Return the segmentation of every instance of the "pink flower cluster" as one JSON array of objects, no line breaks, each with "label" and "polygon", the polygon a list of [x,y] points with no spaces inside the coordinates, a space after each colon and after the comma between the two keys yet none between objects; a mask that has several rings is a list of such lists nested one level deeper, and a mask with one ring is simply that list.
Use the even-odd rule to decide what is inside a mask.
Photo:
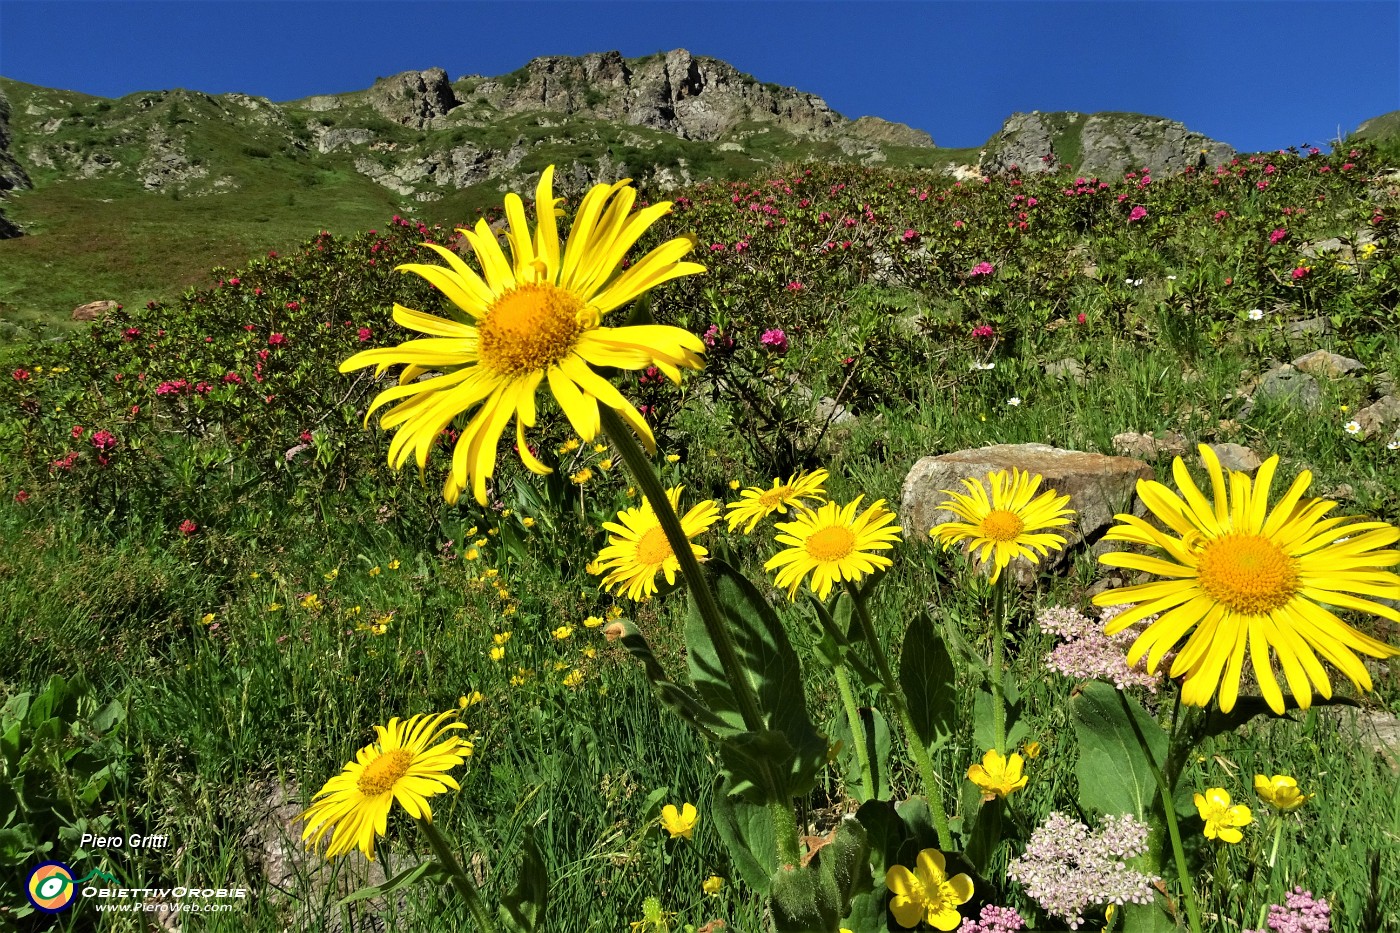
[{"label": "pink flower cluster", "polygon": [[1150,827],[1128,814],[1118,817],[1108,816],[1097,833],[1091,832],[1088,826],[1055,811],[1033,833],[1023,855],[1008,866],[1008,877],[1022,885],[1047,913],[1062,918],[1073,931],[1085,922],[1083,914],[1089,905],[1152,903],[1153,885],[1161,880],[1158,876],[1144,874],[1128,868],[1123,862],[1146,853]]},{"label": "pink flower cluster", "polygon": [[22,368],[18,368],[12,371],[12,378],[16,381],[22,382],[27,381],[31,378],[31,373],[26,369]]},{"label": "pink flower cluster", "polygon": [[[1129,686],[1141,686],[1154,693],[1162,685],[1162,674],[1147,674],[1144,659],[1135,667],[1129,667],[1126,658],[1127,650],[1145,627],[1157,618],[1152,616],[1112,636],[1104,635],[1104,627],[1123,610],[1117,607],[1102,610],[1098,623],[1070,607],[1056,606],[1043,610],[1036,618],[1040,628],[1064,640],[1047,655],[1045,663],[1046,669],[1077,680],[1103,679],[1121,690]],[[1168,661],[1158,666],[1160,671],[1169,666]]]},{"label": "pink flower cluster", "polygon": [[787,336],[781,328],[773,328],[763,332],[760,339],[762,345],[779,354],[784,354],[788,352],[789,344]]},{"label": "pink flower cluster", "polygon": [[709,349],[719,349],[725,351],[732,350],[735,344],[733,338],[723,333],[716,324],[711,324],[701,338]]},{"label": "pink flower cluster", "polygon": [[1330,933],[1330,907],[1324,898],[1314,899],[1311,891],[1305,891],[1300,885],[1287,895],[1284,905],[1270,905],[1266,930],[1256,931],[1244,931],[1244,933]]},{"label": "pink flower cluster", "polygon": [[982,324],[973,328],[970,335],[975,339],[991,339],[994,335],[994,330],[992,326],[988,324]]},{"label": "pink flower cluster", "polygon": [[1288,236],[1288,231],[1284,228],[1276,228],[1269,234],[1269,241],[1271,245],[1276,245]]},{"label": "pink flower cluster", "polygon": [[188,536],[192,535],[197,531],[199,526],[190,519],[184,519],[178,527],[178,529],[183,535]]},{"label": "pink flower cluster", "polygon": [[987,261],[982,261],[971,269],[968,274],[969,277],[976,277],[993,274],[995,270],[995,266],[991,263]]},{"label": "pink flower cluster", "polygon": [[1143,219],[1147,217],[1148,213],[1145,207],[1138,205],[1132,208],[1128,217],[1129,222],[1135,222]]},{"label": "pink flower cluster", "polygon": [[1017,933],[1025,928],[1025,921],[1014,908],[1000,907],[988,904],[983,907],[977,920],[967,917],[957,929],[957,933]]},{"label": "pink flower cluster", "polygon": [[97,449],[104,452],[116,447],[117,440],[114,435],[105,430],[99,430],[92,435],[91,442]]}]

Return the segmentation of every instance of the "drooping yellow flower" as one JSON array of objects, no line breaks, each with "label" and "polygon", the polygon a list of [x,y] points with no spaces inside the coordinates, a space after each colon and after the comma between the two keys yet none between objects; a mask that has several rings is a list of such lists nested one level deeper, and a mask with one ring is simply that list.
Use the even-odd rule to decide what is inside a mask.
[{"label": "drooping yellow flower", "polygon": [[791,507],[806,508],[806,498],[821,503],[825,498],[823,486],[829,475],[825,469],[819,469],[811,473],[800,472],[790,476],[786,483],[777,478],[773,480],[773,488],[749,487],[740,492],[740,501],[730,503],[726,506],[729,531],[733,532],[742,524],[748,522],[742,533],[750,534],[760,521],[773,513]]},{"label": "drooping yellow flower", "polygon": [[1254,777],[1254,790],[1270,806],[1281,811],[1290,811],[1300,808],[1312,795],[1305,795],[1301,793],[1294,778],[1282,775],[1267,776],[1258,773]]},{"label": "drooping yellow flower", "polygon": [[940,931],[952,931],[961,924],[962,918],[957,908],[972,898],[973,882],[967,874],[959,874],[951,878],[946,876],[946,861],[942,853],[935,849],[924,849],[918,855],[914,872],[901,865],[892,866],[886,873],[885,886],[893,893],[889,906],[897,922],[905,928],[912,928],[925,921]]},{"label": "drooping yellow flower", "polygon": [[405,721],[393,717],[386,726],[375,726],[378,741],[359,750],[355,760],[326,783],[300,818],[308,822],[302,837],[315,847],[326,834],[334,830],[325,855],[329,859],[359,848],[370,861],[374,859],[373,844],[376,837],[385,834],[388,814],[395,799],[412,818],[431,821],[432,815],[427,799],[459,784],[446,772],[464,762],[463,740],[450,734],[450,730],[466,728],[461,722],[446,722],[455,712],[415,716]]},{"label": "drooping yellow flower", "polygon": [[896,516],[884,507],[884,499],[878,500],[858,516],[856,512],[864,496],[860,496],[844,507],[829,501],[816,510],[801,510],[793,521],[777,524],[777,542],[789,546],[765,562],[764,570],[779,568],[775,582],[778,587],[787,588],[791,601],[804,578],[811,574],[810,587],[820,599],[825,599],[835,584],[842,581],[858,582],[867,574],[891,566],[892,559],[876,552],[891,549],[902,528],[891,524]]},{"label": "drooping yellow flower", "polygon": [[689,840],[693,838],[693,832],[698,820],[698,814],[694,805],[687,802],[678,810],[674,804],[667,804],[661,811],[660,823],[664,830],[669,833],[671,838],[683,837]]},{"label": "drooping yellow flower", "polygon": [[1066,508],[1070,496],[1059,496],[1052,488],[1037,496],[1042,476],[1014,469],[1009,473],[1004,470],[988,474],[986,486],[978,479],[963,479],[968,495],[942,489],[951,498],[940,503],[939,508],[951,511],[962,520],[942,523],[928,532],[946,548],[964,542],[981,563],[993,565],[990,580],[993,584],[1013,559],[1024,557],[1032,563],[1065,546],[1065,537],[1046,530],[1070,525],[1075,511]]},{"label": "drooping yellow flower", "polygon": [[991,800],[999,797],[1003,798],[1015,791],[1025,787],[1028,780],[1023,773],[1024,760],[1020,754],[1012,753],[1009,758],[994,749],[986,751],[981,763],[976,763],[969,767],[968,778],[983,791],[983,800]]},{"label": "drooping yellow flower", "polygon": [[1252,823],[1253,817],[1249,807],[1242,805],[1231,806],[1230,794],[1222,788],[1207,789],[1204,795],[1197,793],[1192,796],[1201,819],[1205,821],[1204,834],[1208,839],[1217,839],[1232,844],[1240,842],[1243,836],[1237,827],[1242,827]]},{"label": "drooping yellow flower", "polygon": [[[657,592],[655,579],[658,572],[664,572],[668,584],[674,584],[680,564],[649,501],[644,500],[640,506],[623,510],[618,515],[618,521],[604,523],[603,527],[610,532],[608,543],[600,552],[596,562],[599,572],[606,574],[602,585],[637,601],[644,601]],[[687,539],[692,539],[710,528],[719,518],[718,505],[712,500],[705,500],[690,509],[680,520]],[[682,485],[667,490],[671,506],[678,511]],[[701,560],[708,556],[708,549],[691,542],[692,553]]]},{"label": "drooping yellow flower", "polygon": [[702,889],[705,894],[712,896],[716,896],[722,891],[725,882],[723,878],[716,875],[711,875],[702,884]]},{"label": "drooping yellow flower", "polygon": [[637,193],[628,180],[595,186],[583,197],[565,244],[560,243],[552,166],[543,171],[536,192],[536,224],[532,235],[521,198],[512,193],[505,198],[509,260],[484,218],[471,230],[460,231],[476,254],[480,275],[452,251],[436,244],[424,244],[447,261],[447,267],[413,263],[398,268],[424,277],[457,307],[453,317],[441,317],[395,305],[393,315],[398,324],[431,336],[397,346],[359,352],[340,365],[341,373],[374,364],[378,375],[391,365],[405,364],[397,385],[378,394],[365,419],[385,403],[400,402],[380,419],[383,428],[399,428],[389,448],[388,461],[398,469],[413,455],[422,472],[430,450],[456,416],[476,410],[457,441],[443,495],[451,503],[470,485],[477,503],[486,505],[485,483],[494,474],[498,440],[514,418],[518,452],[526,467],[539,474],[550,470],[531,454],[523,431],[536,424],[536,392],[543,381],[580,438],[591,442],[600,428],[599,403],[614,409],[654,453],[654,437],[644,418],[618,390],[594,371],[594,366],[636,370],[653,366],[677,382],[682,368],[699,369],[704,342],[680,328],[662,325],[604,327],[603,317],[668,280],[705,271],[702,265],[680,260],[695,247],[694,237],[671,239],[620,271],[629,248],[672,207],[664,201],[631,214]]},{"label": "drooping yellow flower", "polygon": [[1246,651],[1267,704],[1279,715],[1286,709],[1270,653],[1276,654],[1298,707],[1310,707],[1313,687],[1324,697],[1332,697],[1331,683],[1318,655],[1343,672],[1359,690],[1371,690],[1372,677],[1353,651],[1384,659],[1400,653],[1398,649],[1358,632],[1335,616],[1333,608],[1352,609],[1400,622],[1400,611],[1367,598],[1400,599],[1400,576],[1382,569],[1400,564],[1400,551],[1383,549],[1400,539],[1400,530],[1382,521],[1353,521],[1343,517],[1323,518],[1337,503],[1303,496],[1311,482],[1310,472],[1301,473],[1271,512],[1267,499],[1280,459],[1274,455],[1261,466],[1254,481],[1241,472],[1224,473],[1212,448],[1201,444],[1200,453],[1211,479],[1213,502],[1201,494],[1179,457],[1172,468],[1181,497],[1159,482],[1138,481],[1138,495],[1167,530],[1123,513],[1105,539],[1153,547],[1166,558],[1117,551],[1100,557],[1100,563],[1153,573],[1162,580],[1104,592],[1092,600],[1098,606],[1135,604],[1115,617],[1104,630],[1111,635],[1149,616],[1159,616],[1131,645],[1127,663],[1135,666],[1146,654],[1148,671],[1154,673],[1163,656],[1191,633],[1169,670],[1172,677],[1185,676],[1181,702],[1205,707],[1219,687],[1219,707],[1228,713],[1235,705]]}]

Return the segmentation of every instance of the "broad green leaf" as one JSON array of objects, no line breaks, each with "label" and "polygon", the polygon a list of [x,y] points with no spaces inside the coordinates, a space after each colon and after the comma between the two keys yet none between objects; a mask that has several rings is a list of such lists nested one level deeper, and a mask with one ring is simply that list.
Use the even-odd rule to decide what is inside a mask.
[{"label": "broad green leaf", "polygon": [[732,734],[732,727],[708,708],[689,690],[671,681],[652,651],[647,641],[634,624],[627,620],[621,620],[617,623],[623,629],[620,639],[625,649],[642,663],[645,674],[651,682],[659,699],[704,736],[712,741],[718,742],[720,734]]},{"label": "broad green leaf", "polygon": [[767,805],[751,804],[733,795],[724,774],[716,777],[712,802],[712,813],[716,830],[724,843],[734,869],[747,885],[764,896],[770,892],[772,876],[777,867],[776,854],[776,841]]},{"label": "broad green leaf", "polygon": [[[827,739],[813,725],[808,716],[800,664],[776,615],[753,584],[720,560],[707,564],[714,587],[714,594],[732,642],[739,670],[734,674],[747,680],[766,730],[785,738],[788,748],[784,751],[772,735],[755,734],[743,739],[745,748],[728,748],[736,739],[726,735],[721,744],[726,761],[752,758],[756,752],[771,756],[760,764],[782,783],[781,792],[788,797],[806,794],[814,785],[816,775],[826,763]],[[748,731],[735,692],[693,599],[685,629],[691,680],[703,703],[729,725],[731,734]],[[732,792],[739,792],[739,780]]]},{"label": "broad green leaf", "polygon": [[915,616],[906,633],[901,652],[898,677],[906,700],[911,722],[919,740],[928,748],[937,747],[951,739],[956,715],[955,672],[950,654],[926,612],[920,612]]},{"label": "broad green leaf", "polygon": [[[858,711],[861,717],[862,737],[870,762],[874,782],[873,799],[885,799],[891,795],[889,780],[889,765],[893,758],[890,730],[884,717],[878,710],[871,707],[861,707]],[[839,743],[840,749],[837,755],[837,761],[848,794],[864,796],[860,759],[846,714],[842,709],[834,718],[828,730],[834,744]]]},{"label": "broad green leaf", "polygon": [[[1141,820],[1152,822],[1151,812],[1159,790],[1149,766],[1148,752],[1159,768],[1163,766],[1167,751],[1167,736],[1158,723],[1137,703],[1108,684],[1096,681],[1089,684],[1070,702],[1073,725],[1079,747],[1077,770],[1080,807],[1105,815],[1132,814]],[[1146,752],[1133,727],[1134,720],[1147,744]]]},{"label": "broad green leaf", "polygon": [[515,889],[503,900],[500,910],[500,917],[509,929],[523,933],[533,933],[544,928],[543,919],[547,914],[549,882],[547,869],[534,841],[533,832],[527,831],[522,845],[523,857]]}]

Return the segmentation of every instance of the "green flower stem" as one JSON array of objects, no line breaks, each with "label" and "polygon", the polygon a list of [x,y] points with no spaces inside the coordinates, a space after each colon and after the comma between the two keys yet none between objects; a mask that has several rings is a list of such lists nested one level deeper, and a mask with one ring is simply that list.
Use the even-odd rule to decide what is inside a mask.
[{"label": "green flower stem", "polygon": [[1129,706],[1126,695],[1119,691],[1120,700],[1128,720],[1132,726],[1157,785],[1171,841],[1183,897],[1186,903],[1192,933],[1202,933],[1200,911],[1195,898],[1175,811],[1174,794],[1155,760],[1138,723]]},{"label": "green flower stem", "polygon": [[993,586],[994,594],[993,628],[992,635],[991,666],[993,709],[993,720],[995,749],[1004,756],[1006,752],[1005,698],[1003,684],[1004,649],[1003,638],[1006,611],[1005,600],[1006,577],[1004,573]]},{"label": "green flower stem", "polygon": [[862,787],[862,802],[875,799],[875,785],[872,765],[865,739],[863,724],[859,712],[848,674],[843,664],[836,664],[834,668],[834,672],[856,750],[860,768]]},{"label": "green flower stem", "polygon": [[953,851],[953,841],[944,805],[942,790],[927,749],[918,735],[909,712],[904,694],[890,667],[880,642],[864,599],[851,581],[847,581],[846,586],[854,604],[864,637],[877,665],[879,675],[903,728],[910,751],[925,789],[939,840],[939,848],[945,851]]},{"label": "green flower stem", "polygon": [[[754,687],[739,660],[738,653],[704,573],[662,484],[647,456],[630,429],[614,411],[605,405],[599,405],[602,427],[652,508],[680,565],[681,574],[690,592],[738,705],[746,730],[756,733],[767,729]],[[774,827],[779,863],[797,865],[801,859],[796,820],[791,801],[770,769],[765,768],[766,789]]]},{"label": "green flower stem", "polygon": [[475,886],[453,853],[451,845],[428,819],[417,819],[417,825],[429,843],[439,864],[447,871],[455,888],[462,896],[482,933],[497,933],[498,928]]},{"label": "green flower stem", "polygon": [[1268,860],[1268,866],[1272,870],[1276,863],[1283,827],[1283,820],[1280,814],[1275,813],[1272,818],[1274,825],[1273,837],[1271,851]]}]

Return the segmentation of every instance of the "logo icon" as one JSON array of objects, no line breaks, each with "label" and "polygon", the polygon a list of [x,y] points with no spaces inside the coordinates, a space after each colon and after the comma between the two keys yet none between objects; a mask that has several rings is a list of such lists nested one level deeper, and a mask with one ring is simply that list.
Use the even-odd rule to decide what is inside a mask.
[{"label": "logo icon", "polygon": [[51,861],[42,863],[31,870],[26,885],[26,893],[30,902],[39,910],[50,913],[58,913],[70,907],[77,891],[71,868],[62,862]]}]

